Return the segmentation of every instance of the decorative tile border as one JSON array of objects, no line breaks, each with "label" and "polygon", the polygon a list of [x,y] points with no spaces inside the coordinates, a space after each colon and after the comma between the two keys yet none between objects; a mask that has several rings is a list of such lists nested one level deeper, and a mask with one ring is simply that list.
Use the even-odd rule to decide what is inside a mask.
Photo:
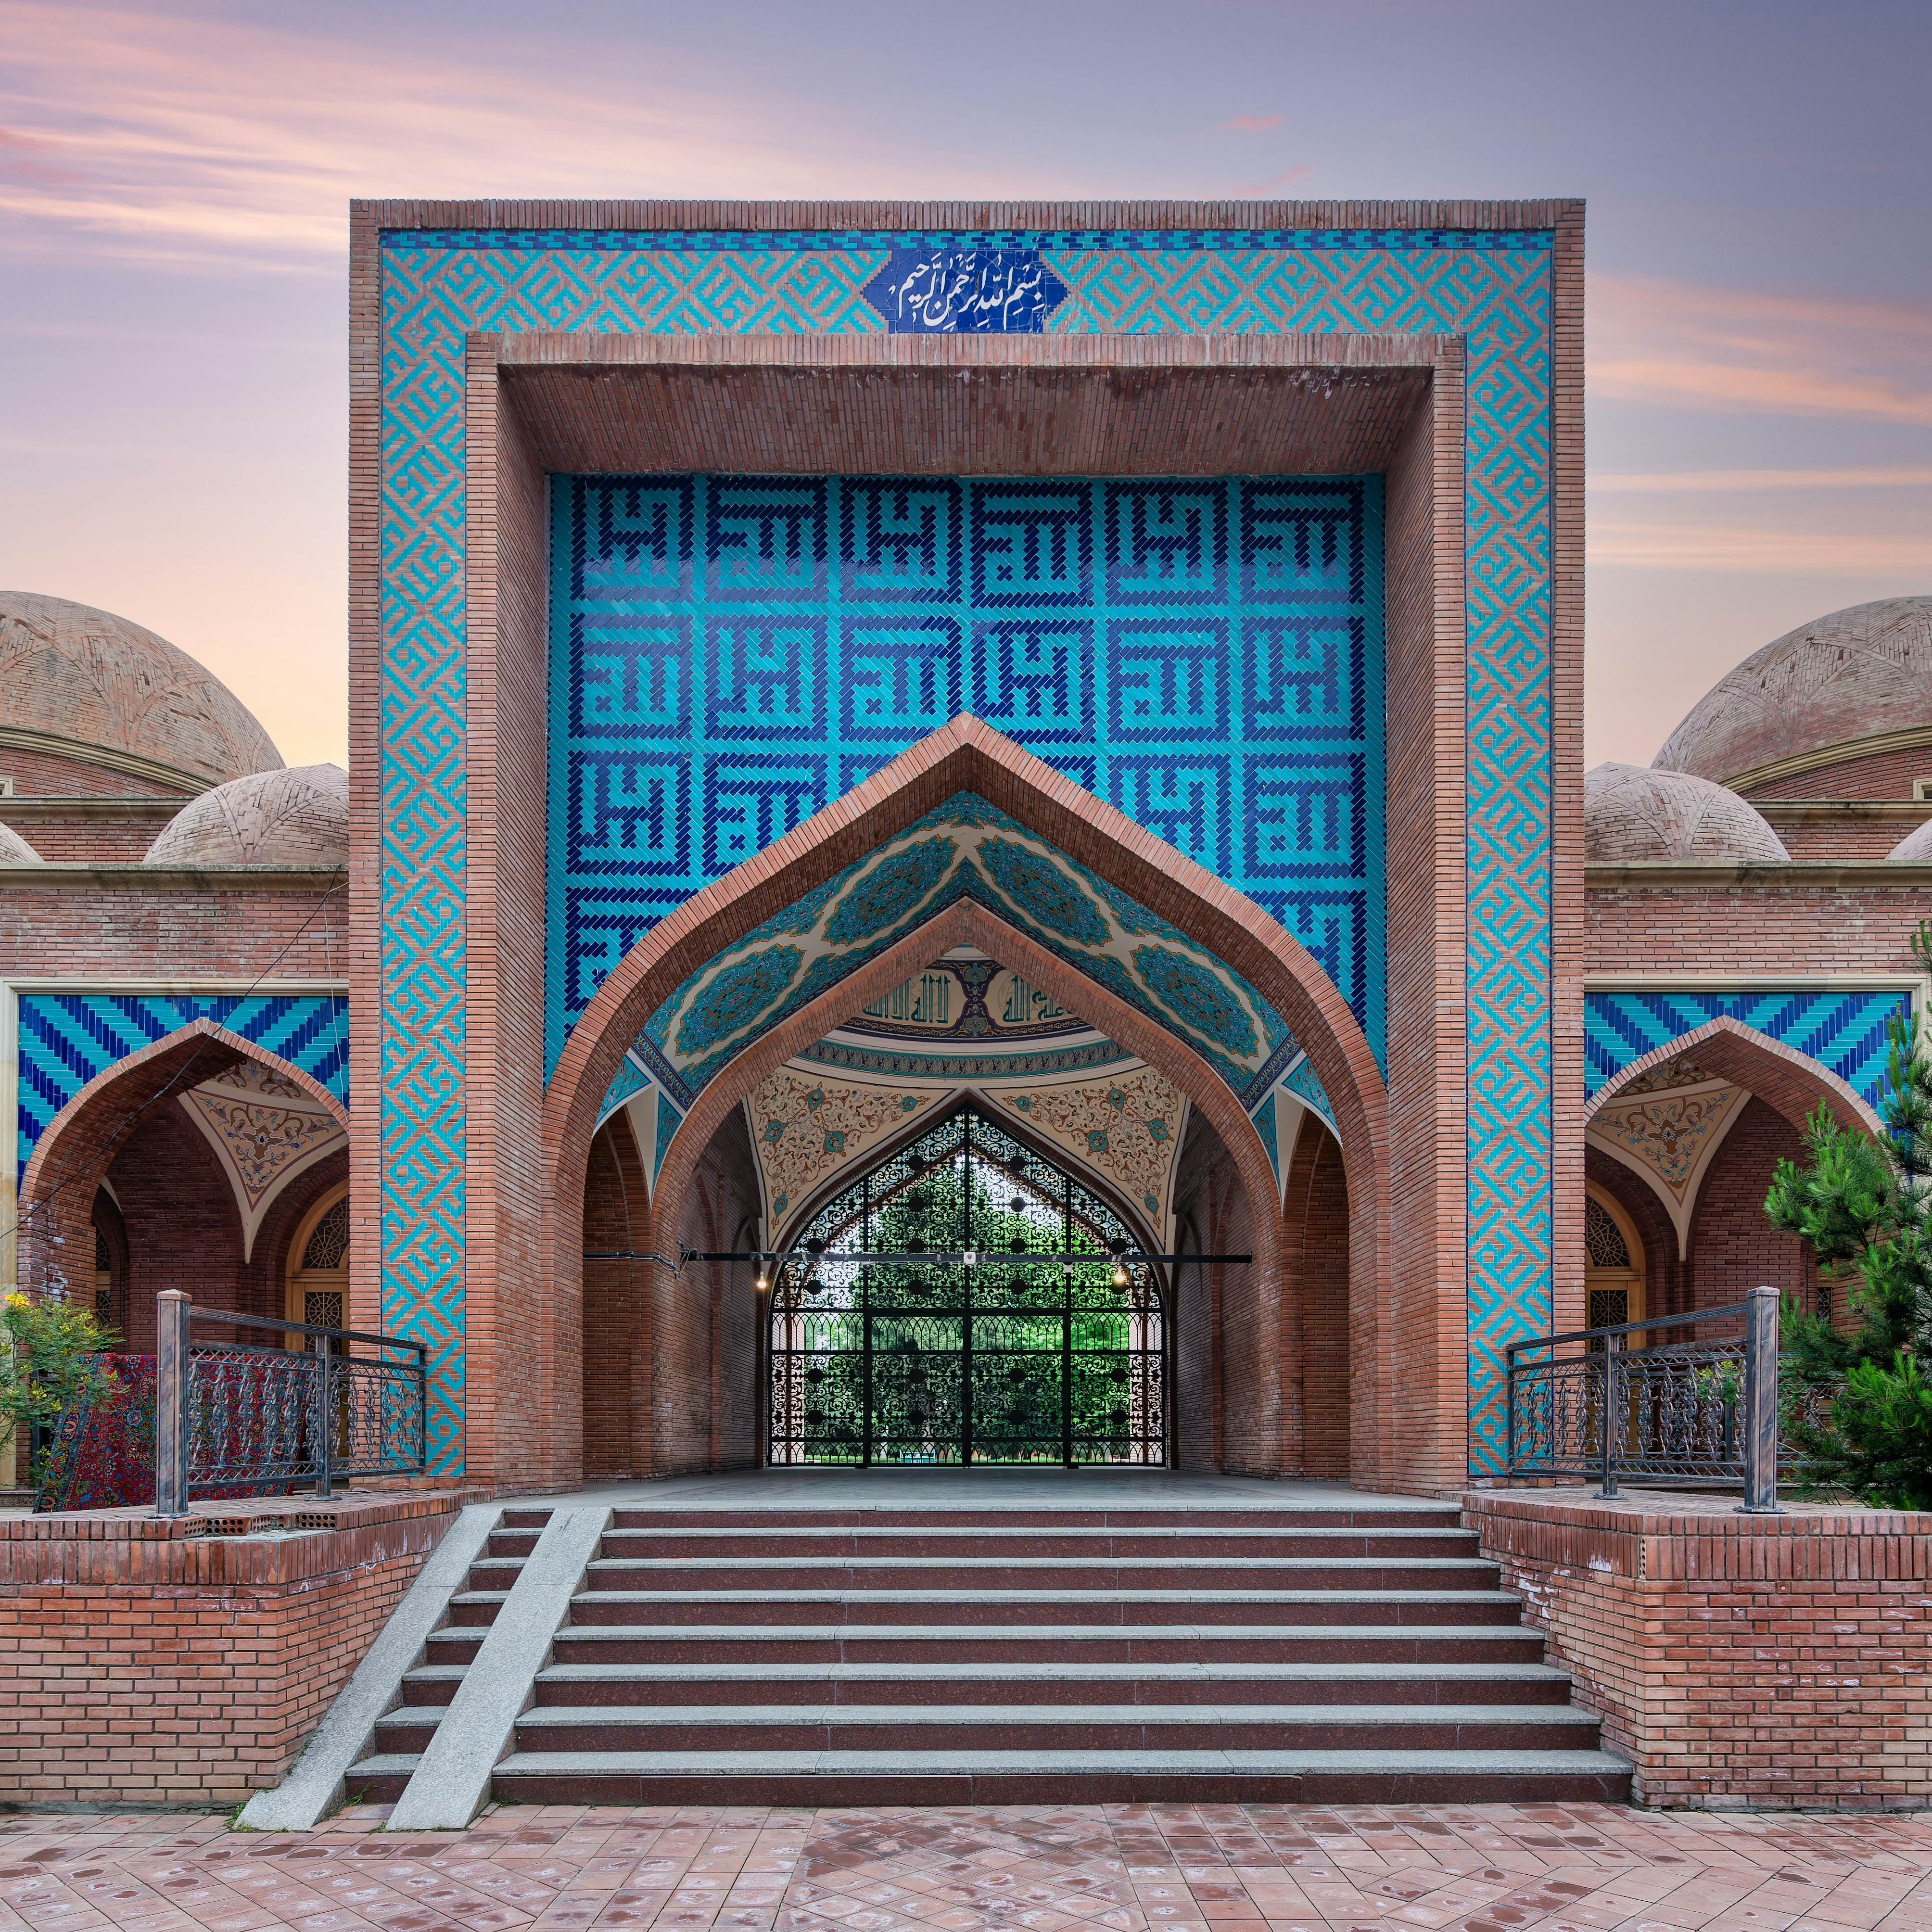
[{"label": "decorative tile border", "polygon": [[901,240],[923,246],[1038,245],[1069,293],[1049,318],[1054,333],[1221,330],[1449,333],[1465,338],[1468,354],[1466,458],[1468,1299],[1474,1466],[1494,1466],[1498,1448],[1492,1368],[1503,1343],[1540,1330],[1550,1312],[1552,1207],[1550,519],[1553,236],[1546,230],[944,233],[733,234],[729,238],[650,232],[395,231],[380,246],[381,1036],[383,1318],[400,1330],[443,1338],[437,1371],[454,1392],[461,1384],[465,949],[464,336],[470,331],[878,330],[885,325],[863,291]]}]

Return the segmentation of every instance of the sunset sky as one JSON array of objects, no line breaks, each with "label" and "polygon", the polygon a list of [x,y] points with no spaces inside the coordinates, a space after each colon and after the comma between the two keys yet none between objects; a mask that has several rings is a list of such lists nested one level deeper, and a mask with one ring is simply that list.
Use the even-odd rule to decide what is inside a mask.
[{"label": "sunset sky", "polygon": [[1838,605],[1932,589],[1932,8],[1924,0],[1815,4],[1406,0],[990,0],[937,8],[848,0],[706,0],[689,4],[435,0],[105,7],[0,3],[0,584],[103,605],[156,629],[207,663],[256,711],[292,764],[345,757],[346,210],[352,196],[1585,196],[1588,202],[1589,757],[1647,762],[1673,722],[1724,670],[1780,632]]}]

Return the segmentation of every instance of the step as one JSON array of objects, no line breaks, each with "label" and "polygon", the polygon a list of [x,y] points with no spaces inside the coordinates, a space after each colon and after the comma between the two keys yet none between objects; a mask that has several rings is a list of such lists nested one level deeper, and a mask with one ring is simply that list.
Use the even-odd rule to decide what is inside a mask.
[{"label": "step", "polygon": [[457,1593],[450,1598],[449,1616],[452,1624],[477,1629],[480,1630],[493,1623],[508,1594],[507,1590],[468,1591]]},{"label": "step", "polygon": [[[920,1620],[995,1625],[1067,1623],[1202,1624],[1348,1623],[1372,1610],[1379,1621],[1405,1623],[1516,1621],[1521,1606],[1516,1595],[1498,1590],[1387,1591],[1332,1588],[1300,1591],[995,1590],[600,1591],[580,1594],[572,1600],[572,1624],[607,1623],[668,1626],[695,1624],[897,1623],[920,1612]],[[453,1621],[472,1621],[454,1613],[473,1599],[460,1596],[452,1602]]]},{"label": "step", "polygon": [[[584,1586],[590,1591],[862,1592],[872,1594],[962,1585],[976,1592],[1062,1590],[1086,1592],[1154,1588],[1227,1592],[1294,1589],[1442,1590],[1494,1588],[1499,1572],[1495,1564],[1472,1557],[1416,1559],[1336,1557],[1229,1559],[1181,1557],[1127,1560],[1017,1556],[962,1562],[954,1556],[807,1561],[784,1556],[598,1558],[589,1564]],[[478,1587],[508,1587],[513,1577],[499,1581],[510,1559],[478,1562],[471,1574]]]},{"label": "step", "polygon": [[1318,1527],[1459,1528],[1460,1505],[1393,1502],[1385,1505],[1357,1497],[1346,1503],[1274,1508],[1242,1507],[1130,1505],[1061,1508],[964,1507],[955,1509],[730,1510],[616,1508],[612,1531],[650,1529],[794,1530],[816,1528],[875,1528],[882,1530],[974,1528],[1006,1532],[1038,1530],[1058,1532],[1085,1527],[1137,1532],[1164,1528],[1193,1530],[1202,1528],[1281,1530]]},{"label": "step", "polygon": [[[1572,1682],[1568,1673],[1540,1664],[1242,1663],[1106,1664],[1016,1662],[1010,1659],[980,1663],[896,1664],[554,1664],[538,1675],[533,1690],[538,1706],[797,1705],[963,1704],[1514,1704],[1528,1707],[1567,1706]],[[446,1703],[464,1674],[462,1666],[422,1667],[404,1681],[406,1703]]]},{"label": "step", "polygon": [[[788,1804],[828,1807],[1162,1802],[1346,1803],[1628,1802],[1630,1766],[1608,1754],[1594,1750],[1250,1750],[1012,1752],[991,1750],[906,1754],[886,1751],[513,1753],[498,1766],[494,1782],[496,1798],[508,1803]],[[399,1789],[414,1760],[404,1756],[357,1768],[368,1784],[387,1773]]]},{"label": "step", "polygon": [[[1152,1664],[999,1662],[903,1664],[555,1664],[539,1672],[533,1686],[536,1703],[545,1706],[928,1703],[1030,1704],[1047,1686],[1054,1704],[1378,1703],[1400,1701],[1418,1706],[1478,1702],[1540,1706],[1567,1704],[1573,1682],[1566,1672],[1538,1663],[1180,1663]],[[466,1672],[466,1664],[421,1665],[404,1677],[400,1693],[405,1706],[447,1706]]]},{"label": "step", "polygon": [[[1060,1623],[1045,1627],[920,1623],[664,1625],[573,1623],[557,1632],[552,1652],[556,1663],[665,1664],[820,1664],[981,1663],[1204,1664],[1217,1670],[1226,1662],[1541,1662],[1544,1639],[1510,1618],[1474,1625],[1451,1622],[1402,1623],[1350,1616],[1336,1622],[1239,1625]],[[482,1630],[442,1630],[431,1636],[428,1654],[441,1664],[467,1661],[482,1641]]]},{"label": "step", "polygon": [[[970,1557],[1025,1556],[1091,1559],[1390,1556],[1406,1558],[1467,1556],[1478,1546],[1478,1535],[1450,1524],[1424,1528],[1316,1526],[1271,1530],[1189,1527],[1157,1529],[1092,1527],[1051,1530],[979,1527],[912,1529],[837,1527],[781,1529],[669,1528],[606,1531],[601,1552],[606,1557],[730,1557],[740,1552],[763,1557],[809,1557],[815,1559],[930,1557],[958,1562]],[[536,1532],[497,1532],[492,1540],[492,1552],[527,1554]]]}]

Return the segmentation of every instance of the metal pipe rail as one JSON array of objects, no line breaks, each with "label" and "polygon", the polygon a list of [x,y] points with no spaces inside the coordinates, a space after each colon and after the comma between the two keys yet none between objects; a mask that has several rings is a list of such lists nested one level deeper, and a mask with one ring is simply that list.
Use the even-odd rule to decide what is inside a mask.
[{"label": "metal pipe rail", "polygon": [[[156,1514],[166,1518],[184,1516],[196,1490],[253,1490],[314,1480],[320,1498],[332,1497],[337,1480],[358,1475],[422,1474],[426,1463],[426,1345],[409,1340],[194,1306],[187,1294],[169,1290],[158,1296],[155,1454]],[[196,1320],[303,1336],[302,1349],[226,1342],[191,1342],[190,1328]],[[353,1353],[356,1344],[410,1355],[408,1361]]]},{"label": "metal pipe rail", "polygon": [[[1760,1286],[1738,1304],[1508,1344],[1506,1472],[1512,1478],[1581,1474],[1598,1478],[1600,1496],[1616,1498],[1620,1478],[1687,1486],[1742,1484],[1742,1513],[1775,1514],[1781,1443],[1779,1424],[1779,1291]],[[1708,1328],[1724,1322],[1742,1323],[1736,1336],[1632,1348],[1631,1340],[1664,1330]],[[1556,1349],[1580,1344],[1583,1352],[1558,1357]],[[1549,1352],[1544,1360],[1520,1360],[1538,1352]]]}]

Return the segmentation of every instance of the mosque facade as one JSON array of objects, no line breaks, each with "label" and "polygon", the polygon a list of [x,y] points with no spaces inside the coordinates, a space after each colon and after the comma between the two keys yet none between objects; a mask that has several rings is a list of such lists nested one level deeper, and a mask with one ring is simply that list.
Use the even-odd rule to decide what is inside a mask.
[{"label": "mosque facade", "polygon": [[1578,205],[358,204],[352,241],[350,769],[290,771],[247,710],[184,652],[130,622],[40,594],[0,598],[0,1076],[19,1126],[8,1268],[27,1292],[88,1295],[140,1352],[161,1287],[216,1306],[410,1336],[430,1346],[430,1471],[506,1490],[769,1462],[991,1460],[1152,1463],[1444,1491],[1502,1467],[1503,1350],[1555,1330],[1714,1306],[1762,1280],[1814,1295],[1802,1251],[1763,1222],[1764,1186],[1816,1105],[1874,1125],[1888,1021],[1924,998],[1909,940],[1932,900],[1932,598],[1858,605],[1772,641],[1714,688],[1645,767],[1582,768],[1581,207]]}]

